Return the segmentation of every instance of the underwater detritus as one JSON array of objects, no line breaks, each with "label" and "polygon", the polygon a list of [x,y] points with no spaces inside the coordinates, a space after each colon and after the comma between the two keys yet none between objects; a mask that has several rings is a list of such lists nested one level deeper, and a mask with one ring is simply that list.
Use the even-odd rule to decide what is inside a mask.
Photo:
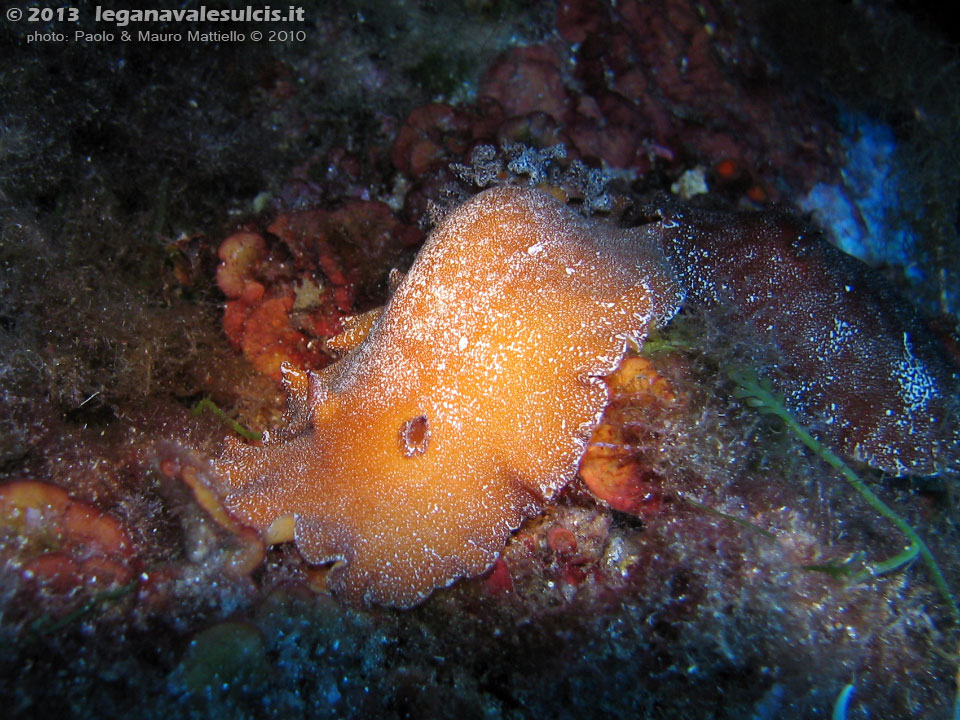
[{"label": "underwater detritus", "polygon": [[293,539],[309,562],[337,561],[327,585],[349,600],[409,607],[459,577],[481,573],[495,561],[511,530],[538,511],[572,479],[589,436],[609,397],[601,376],[613,371],[631,341],[641,342],[649,326],[673,314],[680,298],[668,271],[643,231],[622,231],[607,223],[587,220],[543,192],[506,187],[485,191],[448,216],[433,234],[364,341],[337,363],[316,375],[287,368],[284,379],[290,395],[288,427],[265,439],[262,449],[231,441],[219,463],[228,509],[264,533],[271,542]]},{"label": "underwater detritus", "polygon": [[960,609],[932,553],[917,532],[897,513],[879,498],[843,460],[815,439],[788,411],[781,396],[776,395],[769,381],[759,378],[755,372],[740,371],[731,373],[731,377],[737,385],[735,395],[758,412],[772,414],[781,419],[799,440],[825,462],[838,471],[856,492],[878,513],[892,522],[910,541],[910,546],[893,558],[876,564],[874,569],[856,579],[863,579],[899,568],[919,555],[927,566],[940,593],[947,604],[955,620],[960,620]]}]

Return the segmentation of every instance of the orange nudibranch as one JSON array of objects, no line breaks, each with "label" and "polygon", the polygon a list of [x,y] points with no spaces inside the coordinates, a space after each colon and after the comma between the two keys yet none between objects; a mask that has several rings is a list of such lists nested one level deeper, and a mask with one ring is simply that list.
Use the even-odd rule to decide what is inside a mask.
[{"label": "orange nudibranch", "polygon": [[535,515],[573,478],[587,442],[609,398],[603,377],[616,368],[629,343],[642,343],[650,327],[672,317],[681,301],[680,292],[648,229],[619,230],[608,222],[589,220],[545,193],[513,186],[484,191],[448,215],[430,237],[381,314],[374,316],[367,336],[337,363],[316,373],[284,368],[284,382],[290,397],[286,427],[268,435],[260,448],[231,439],[218,463],[227,508],[242,521],[260,529],[269,543],[293,539],[306,560],[315,563],[335,562],[327,586],[349,601],[407,607],[421,602],[435,589],[489,569],[522,519]]}]

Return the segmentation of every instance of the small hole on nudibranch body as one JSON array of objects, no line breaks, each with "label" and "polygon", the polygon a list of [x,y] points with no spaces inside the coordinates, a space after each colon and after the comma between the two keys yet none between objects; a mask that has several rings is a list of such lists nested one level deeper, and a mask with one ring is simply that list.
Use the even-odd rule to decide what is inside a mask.
[{"label": "small hole on nudibranch body", "polygon": [[406,457],[410,457],[421,455],[426,452],[430,435],[430,430],[428,420],[426,415],[421,415],[403,423],[400,429],[399,437],[401,450]]}]

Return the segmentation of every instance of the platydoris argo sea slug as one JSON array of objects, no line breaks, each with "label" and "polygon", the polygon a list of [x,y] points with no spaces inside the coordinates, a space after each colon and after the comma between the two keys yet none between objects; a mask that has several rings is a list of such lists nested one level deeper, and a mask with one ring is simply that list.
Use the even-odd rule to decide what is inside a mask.
[{"label": "platydoris argo sea slug", "polygon": [[289,405],[286,427],[265,437],[260,448],[231,439],[218,464],[227,508],[242,521],[260,529],[269,543],[293,540],[307,561],[334,564],[327,586],[349,601],[407,607],[420,602],[435,589],[488,569],[522,520],[537,513],[573,478],[589,437],[609,398],[603,377],[615,369],[630,342],[641,343],[650,327],[674,315],[682,297],[647,229],[620,230],[609,223],[589,220],[543,192],[515,186],[484,191],[448,215],[432,235],[363,340],[335,364],[317,373],[284,369]]}]

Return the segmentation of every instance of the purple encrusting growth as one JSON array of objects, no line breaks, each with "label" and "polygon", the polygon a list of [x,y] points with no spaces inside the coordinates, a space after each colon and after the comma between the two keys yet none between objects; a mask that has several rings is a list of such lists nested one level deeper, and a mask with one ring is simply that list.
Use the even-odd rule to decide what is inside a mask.
[{"label": "purple encrusting growth", "polygon": [[848,456],[894,474],[933,474],[960,466],[960,424],[958,420],[958,370],[916,313],[874,270],[826,242],[819,233],[786,216],[719,213],[672,207],[662,209],[654,227],[691,304],[732,309],[724,318],[738,324],[750,323],[760,335],[769,339],[780,357],[776,388],[784,394],[787,408],[827,443]]}]

